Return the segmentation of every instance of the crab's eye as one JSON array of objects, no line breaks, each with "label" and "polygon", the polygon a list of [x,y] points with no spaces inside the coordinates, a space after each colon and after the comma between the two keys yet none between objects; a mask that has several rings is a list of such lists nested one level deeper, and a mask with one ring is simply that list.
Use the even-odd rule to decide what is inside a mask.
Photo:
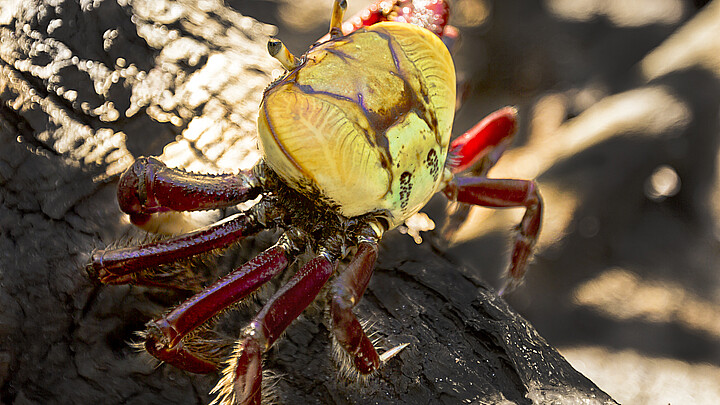
[{"label": "crab's eye", "polygon": [[267,44],[268,51],[270,55],[278,60],[283,66],[286,70],[290,71],[296,69],[300,64],[300,60],[291,53],[289,51],[282,41],[275,39],[270,39]]}]

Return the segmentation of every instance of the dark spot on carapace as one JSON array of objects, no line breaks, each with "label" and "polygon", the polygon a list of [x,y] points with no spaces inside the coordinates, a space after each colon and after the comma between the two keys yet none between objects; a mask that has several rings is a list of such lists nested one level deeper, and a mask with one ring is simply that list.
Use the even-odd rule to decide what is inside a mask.
[{"label": "dark spot on carapace", "polygon": [[435,149],[431,149],[426,156],[425,163],[428,167],[430,171],[431,177],[432,175],[434,181],[437,181],[440,171],[439,160]]},{"label": "dark spot on carapace", "polygon": [[412,182],[412,175],[409,171],[404,171],[401,175],[399,180],[400,182],[399,196],[401,209],[405,209],[408,204],[413,185]]}]

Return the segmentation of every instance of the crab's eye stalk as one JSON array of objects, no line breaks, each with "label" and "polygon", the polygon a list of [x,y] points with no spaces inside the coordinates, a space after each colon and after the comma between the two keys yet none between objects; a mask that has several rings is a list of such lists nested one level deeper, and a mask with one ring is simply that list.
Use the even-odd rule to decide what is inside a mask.
[{"label": "crab's eye stalk", "polygon": [[343,35],[342,30],[342,25],[344,14],[347,8],[347,0],[335,0],[334,2],[329,34],[331,38],[335,38]]},{"label": "crab's eye stalk", "polygon": [[300,65],[300,60],[293,55],[280,40],[274,39],[270,39],[267,45],[269,54],[276,59],[283,65],[286,70],[291,71],[296,68]]}]

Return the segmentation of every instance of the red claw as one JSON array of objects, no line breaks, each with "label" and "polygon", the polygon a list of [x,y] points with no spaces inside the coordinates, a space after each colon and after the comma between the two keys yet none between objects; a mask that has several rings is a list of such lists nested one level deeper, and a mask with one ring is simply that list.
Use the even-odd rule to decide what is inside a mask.
[{"label": "red claw", "polygon": [[360,28],[370,26],[379,22],[390,21],[410,23],[427,29],[441,37],[445,35],[447,27],[455,31],[453,27],[447,25],[449,18],[449,6],[445,0],[379,0],[346,21],[343,25],[343,33],[348,34]]},{"label": "red claw", "polygon": [[[453,156],[452,173],[459,173],[471,167],[482,158],[491,157],[493,165],[507,146],[517,129],[517,110],[513,107],[505,107],[487,116],[464,134],[456,139],[451,143],[449,153]],[[497,156],[489,156],[493,154]]]},{"label": "red claw", "polygon": [[224,174],[218,175],[189,173],[182,170],[169,168],[161,161],[152,157],[140,157],[124,172],[119,181],[117,197],[121,210],[130,216],[132,223],[141,226],[150,219],[151,214],[170,211],[193,211],[213,209],[231,206],[257,197],[260,191],[258,182],[252,171],[243,171],[237,174]]},{"label": "red claw", "polygon": [[393,18],[394,21],[398,21],[410,23],[420,26],[429,30],[442,37],[444,29],[449,18],[449,7],[444,0],[416,0],[412,1],[407,0],[398,2],[397,9],[397,17]]}]

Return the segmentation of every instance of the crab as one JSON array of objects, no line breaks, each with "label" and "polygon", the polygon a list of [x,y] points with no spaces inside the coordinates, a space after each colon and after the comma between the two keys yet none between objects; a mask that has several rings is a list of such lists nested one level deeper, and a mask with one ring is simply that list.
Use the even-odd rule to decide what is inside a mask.
[{"label": "crab", "polygon": [[[456,106],[455,70],[449,49],[457,36],[447,23],[449,10],[445,0],[383,1],[343,24],[346,0],[335,0],[328,36],[312,46],[301,58],[293,56],[279,40],[270,39],[268,50],[287,70],[266,89],[259,109],[258,134],[263,159],[250,170],[218,175],[192,173],[169,167],[154,157],[139,157],[118,181],[118,203],[134,225],[147,227],[161,212],[207,210],[234,206],[261,196],[253,206],[214,224],[188,233],[134,247],[95,250],[88,266],[89,276],[106,284],[128,284],[187,289],[187,282],[150,269],[224,247],[269,227],[284,230],[275,244],[159,318],[148,322],[142,346],[157,359],[193,373],[214,373],[222,367],[223,348],[201,338],[217,315],[244,299],[285,269],[297,254],[309,251],[312,257],[282,285],[241,333],[226,361],[216,391],[220,403],[258,404],[261,400],[262,356],[328,284],[329,321],[334,339],[361,376],[373,373],[403,348],[404,344],[379,354],[353,312],[370,281],[382,236],[419,212],[437,191],[460,204],[493,207],[525,207],[515,240],[507,281],[501,293],[512,289],[521,281],[540,230],[542,203],[535,181],[487,178],[486,174],[509,144],[516,129],[516,110],[510,106],[491,114],[453,142],[450,138]],[[458,176],[469,169],[478,176]]]}]

